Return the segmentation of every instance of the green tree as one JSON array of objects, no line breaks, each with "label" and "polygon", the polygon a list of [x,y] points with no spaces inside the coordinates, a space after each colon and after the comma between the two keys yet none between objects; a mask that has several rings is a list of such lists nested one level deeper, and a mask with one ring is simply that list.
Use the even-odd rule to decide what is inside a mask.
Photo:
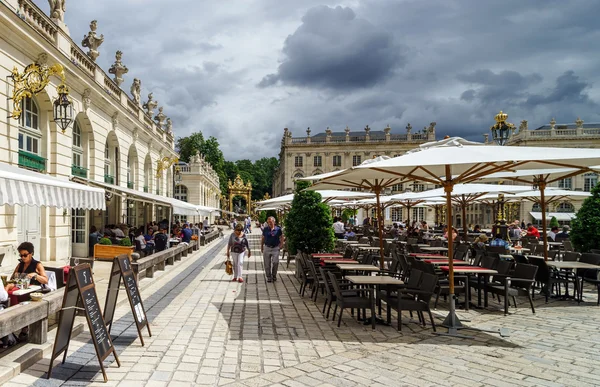
[{"label": "green tree", "polygon": [[347,223],[349,219],[357,215],[357,210],[347,208],[342,211],[342,221],[345,223]]},{"label": "green tree", "polygon": [[321,202],[322,198],[320,194],[314,191],[305,191],[308,182],[298,182],[294,198],[292,202],[291,208],[285,219],[285,231],[290,254],[296,254],[299,249],[309,254],[321,251],[331,251],[334,246],[334,233],[333,233],[331,212],[328,206]]},{"label": "green tree", "polygon": [[204,142],[204,137],[201,132],[197,132],[185,137],[181,137],[177,139],[176,146],[176,150],[180,155],[179,160],[188,163],[193,156],[200,151]]},{"label": "green tree", "polygon": [[555,227],[559,227],[559,224],[557,218],[554,216],[553,215],[550,221],[550,225],[549,223],[550,228]]},{"label": "green tree", "polygon": [[596,185],[591,192],[592,196],[588,197],[583,203],[576,215],[576,219],[571,222],[572,229],[570,235],[570,239],[576,249],[581,252],[588,252],[592,249],[600,249],[600,185]]}]

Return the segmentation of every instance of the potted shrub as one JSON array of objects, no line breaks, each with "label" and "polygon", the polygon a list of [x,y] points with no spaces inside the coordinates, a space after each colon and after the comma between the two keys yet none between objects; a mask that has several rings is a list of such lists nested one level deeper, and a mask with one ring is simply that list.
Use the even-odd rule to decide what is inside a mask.
[{"label": "potted shrub", "polygon": [[600,249],[600,185],[596,185],[591,191],[592,196],[588,197],[583,203],[581,207],[576,214],[576,218],[571,221],[571,231],[569,234],[569,238],[576,250],[583,253],[588,252],[592,249]]},{"label": "potted shrub", "polygon": [[101,238],[98,244],[94,245],[94,259],[99,260],[111,260],[115,257],[119,255],[126,254],[130,256],[134,250],[130,238],[127,237],[122,239],[118,245],[113,245],[109,238]]}]

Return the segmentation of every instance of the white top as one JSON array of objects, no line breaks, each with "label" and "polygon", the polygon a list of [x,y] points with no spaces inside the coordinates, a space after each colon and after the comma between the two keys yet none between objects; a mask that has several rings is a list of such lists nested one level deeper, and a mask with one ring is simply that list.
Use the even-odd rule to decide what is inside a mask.
[{"label": "white top", "polygon": [[343,222],[339,221],[333,224],[334,232],[334,233],[341,234],[345,233],[345,227]]},{"label": "white top", "polygon": [[140,235],[135,238],[135,239],[140,242],[140,246],[142,250],[143,249],[146,247],[146,243],[145,239],[143,235]]},{"label": "white top", "polygon": [[0,284],[0,302],[4,302],[8,300],[8,294],[3,285]]}]

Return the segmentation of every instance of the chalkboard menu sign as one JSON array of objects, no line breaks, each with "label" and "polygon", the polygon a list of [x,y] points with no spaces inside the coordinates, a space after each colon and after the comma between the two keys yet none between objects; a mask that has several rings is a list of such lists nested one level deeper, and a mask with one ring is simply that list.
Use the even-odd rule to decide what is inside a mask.
[{"label": "chalkboard menu sign", "polygon": [[56,339],[54,345],[47,378],[51,378],[52,366],[54,359],[64,352],[62,364],[65,362],[70,339],[76,312],[78,301],[81,297],[88,325],[103,375],[105,383],[108,379],[104,367],[103,362],[112,352],[120,368],[120,363],[104,322],[103,316],[100,308],[90,267],[88,263],[82,264],[70,269],[67,286],[65,288],[65,292],[59,318]]},{"label": "chalkboard menu sign", "polygon": [[104,318],[107,325],[110,325],[109,332],[113,322],[121,279],[122,278],[132,311],[142,346],[144,346],[144,343],[141,331],[145,325],[147,329],[150,337],[152,336],[135,277],[131,265],[129,256],[124,254],[114,258],[107,293]]}]

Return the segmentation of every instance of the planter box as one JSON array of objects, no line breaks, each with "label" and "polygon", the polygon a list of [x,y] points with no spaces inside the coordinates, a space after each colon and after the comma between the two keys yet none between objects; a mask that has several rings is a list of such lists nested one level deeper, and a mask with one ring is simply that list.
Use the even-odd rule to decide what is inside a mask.
[{"label": "planter box", "polygon": [[94,244],[94,259],[99,260],[105,260],[112,261],[115,257],[119,255],[126,254],[129,256],[134,252],[134,246],[129,247],[116,245],[106,245]]}]

